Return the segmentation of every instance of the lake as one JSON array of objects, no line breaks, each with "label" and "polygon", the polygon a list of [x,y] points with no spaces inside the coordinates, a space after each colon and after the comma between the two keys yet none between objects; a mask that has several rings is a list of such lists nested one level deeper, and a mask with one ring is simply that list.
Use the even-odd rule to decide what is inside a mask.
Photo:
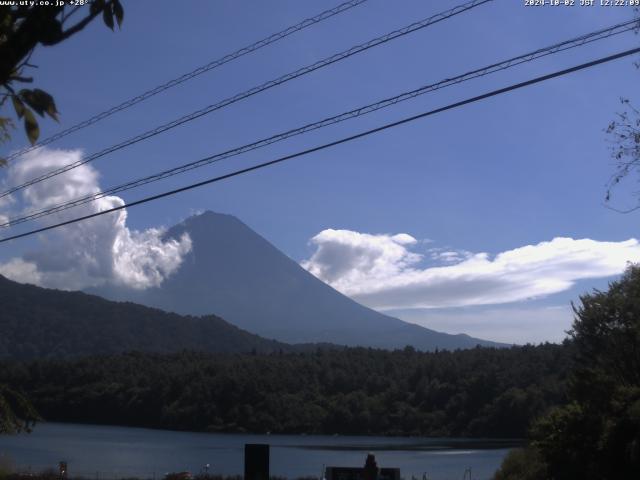
[{"label": "lake", "polygon": [[320,476],[324,466],[347,466],[362,467],[368,451],[374,453],[379,467],[399,467],[404,479],[410,480],[412,475],[421,480],[425,472],[430,480],[462,479],[466,468],[471,468],[473,480],[489,480],[499,465],[511,446],[504,442],[440,438],[288,435],[219,434],[166,431],[137,428],[51,423],[40,423],[32,433],[13,436],[0,436],[0,456],[6,456],[17,468],[36,471],[48,468],[57,468],[58,461],[67,461],[70,476],[80,475],[95,479],[110,479],[131,476],[160,479],[165,473],[179,471],[201,472],[205,464],[210,464],[209,472],[230,475],[243,474],[244,443],[266,443],[271,445],[271,474],[293,478],[304,476]]}]

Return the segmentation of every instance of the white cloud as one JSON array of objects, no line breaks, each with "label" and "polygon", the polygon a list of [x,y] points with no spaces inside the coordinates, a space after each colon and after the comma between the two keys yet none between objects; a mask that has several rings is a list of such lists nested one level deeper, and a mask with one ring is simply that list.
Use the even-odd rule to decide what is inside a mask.
[{"label": "white cloud", "polygon": [[[124,285],[140,289],[158,285],[179,267],[185,254],[191,250],[191,239],[186,235],[178,240],[164,240],[164,229],[150,229],[140,232],[130,230],[126,225],[127,213],[125,209],[60,228],[41,236],[41,246],[36,250],[0,265],[0,273],[17,281],[64,289],[77,289],[109,283]],[[20,191],[11,205],[0,205],[2,215],[9,216],[8,208],[13,207],[12,215],[45,208],[77,198],[96,193],[100,190],[97,171],[89,165],[83,165],[65,173],[28,187]],[[48,172],[81,159],[81,151],[39,149],[26,155],[9,167],[6,185],[17,185]],[[105,210],[125,204],[120,197],[108,196],[91,203],[47,217],[47,224]]]},{"label": "white cloud", "polygon": [[27,262],[20,258],[14,258],[3,264],[0,264],[0,273],[8,278],[20,283],[26,283],[38,285],[43,281],[35,263]]},{"label": "white cloud", "polygon": [[[8,195],[0,198],[0,224],[4,224],[9,221],[9,216],[3,213],[6,210],[10,208],[14,201],[13,197],[10,195]],[[5,190],[6,186],[4,183],[0,183],[0,187]]]},{"label": "white cloud", "polygon": [[373,235],[344,230],[338,230],[329,229],[323,231],[314,237],[311,241],[317,247],[316,251],[310,259],[302,264],[310,272],[340,290],[351,290],[351,286],[360,281],[363,277],[384,278],[391,278],[400,274],[412,264],[421,260],[421,255],[409,252],[407,247],[417,243],[416,239],[407,234],[389,235]]},{"label": "white cloud", "polygon": [[317,248],[310,259],[301,263],[307,270],[343,293],[368,306],[378,309],[407,308],[435,308],[501,304],[541,297],[567,290],[578,280],[613,276],[621,273],[629,262],[640,262],[640,243],[635,239],[619,242],[604,242],[588,239],[556,238],[550,241],[518,248],[500,253],[492,258],[486,253],[442,251],[438,260],[455,263],[442,266],[420,267],[423,256],[409,250],[416,242],[399,242],[397,238],[414,238],[404,234],[398,236],[365,234],[346,230],[325,230],[312,238],[311,243]]}]

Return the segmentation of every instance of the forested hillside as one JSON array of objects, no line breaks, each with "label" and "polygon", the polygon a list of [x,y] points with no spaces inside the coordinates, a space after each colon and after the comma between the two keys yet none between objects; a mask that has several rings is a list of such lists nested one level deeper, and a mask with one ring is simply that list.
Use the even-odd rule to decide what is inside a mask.
[{"label": "forested hillside", "polygon": [[63,361],[41,360],[30,363],[5,362],[0,365],[0,381],[25,391],[45,420],[103,423],[201,431],[432,435],[439,436],[523,437],[531,420],[553,405],[563,404],[569,347],[547,344],[506,349],[478,348],[453,352],[420,353],[411,348],[393,351],[353,348],[328,351],[320,349],[313,353],[256,355],[215,355],[185,352],[167,355],[137,353]]},{"label": "forested hillside", "polygon": [[182,316],[130,303],[111,302],[99,297],[78,292],[69,292],[40,288],[35,286],[19,284],[0,276],[0,358],[29,359],[48,357],[61,357],[118,353],[135,350],[153,352],[176,352],[187,349],[218,353],[249,352],[254,351],[267,352],[291,349],[288,345],[263,338],[240,329],[213,315],[200,317]]}]

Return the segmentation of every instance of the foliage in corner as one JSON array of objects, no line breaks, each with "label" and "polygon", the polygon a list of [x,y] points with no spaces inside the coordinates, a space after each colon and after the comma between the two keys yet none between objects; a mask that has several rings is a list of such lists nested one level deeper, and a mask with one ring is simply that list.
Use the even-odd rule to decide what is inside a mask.
[{"label": "foliage in corner", "polygon": [[[612,209],[625,214],[640,209],[640,199],[633,205],[624,209],[615,208],[610,205],[614,189],[624,180],[633,174],[640,175],[640,111],[631,103],[630,99],[621,97],[620,101],[622,105],[622,111],[618,112],[615,119],[611,121],[605,131],[611,144],[611,155],[615,165],[615,170],[608,183],[605,198],[606,204]],[[634,14],[638,22],[634,33],[640,33],[640,8],[634,8]],[[640,62],[634,62],[635,67],[640,70]]]},{"label": "foliage in corner", "polygon": [[544,464],[541,459],[538,451],[529,447],[514,449],[509,452],[503,461],[501,466],[494,476],[494,480],[540,480],[545,479],[546,472]]},{"label": "foliage in corner", "polygon": [[[608,183],[605,199],[607,203],[611,201],[614,188],[618,186],[623,180],[631,175],[640,173],[640,111],[633,106],[629,99],[621,98],[620,100],[623,107],[623,111],[617,113],[617,118],[608,125],[606,132],[612,145],[611,149],[611,153],[615,166],[615,171]],[[640,208],[640,203],[624,209],[613,208],[624,213],[630,212]]]},{"label": "foliage in corner", "polygon": [[521,457],[507,458],[500,471],[510,471],[510,476],[496,476],[495,479],[528,478],[525,473],[535,466],[539,479],[567,480],[580,479],[589,480],[637,478],[640,467],[640,266],[630,266],[620,280],[611,283],[607,291],[595,291],[580,297],[580,306],[574,307],[575,318],[570,335],[573,351],[573,367],[568,380],[568,403],[555,407],[535,422],[530,433],[531,441],[528,460],[523,462]]},{"label": "foliage in corner", "polygon": [[22,432],[30,432],[32,428],[40,418],[30,401],[21,393],[0,383],[0,434],[14,434]]},{"label": "foliage in corner", "polygon": [[[36,143],[41,133],[36,115],[43,117],[47,116],[58,121],[58,112],[53,96],[40,88],[18,88],[18,85],[33,83],[33,78],[24,74],[27,69],[36,67],[28,62],[34,50],[39,45],[50,46],[58,44],[74,35],[82,30],[97,17],[101,16],[106,26],[113,30],[116,22],[120,28],[124,18],[124,11],[120,0],[90,0],[81,5],[73,6],[69,5],[49,6],[8,5],[0,6],[0,110],[8,106],[7,99],[11,102],[16,118],[23,123],[26,135],[32,146]],[[0,118],[0,144],[11,140],[11,130],[16,127],[10,116],[3,114]],[[73,24],[68,20],[80,10],[86,14]],[[0,166],[6,165],[6,159],[0,158]]]},{"label": "foliage in corner", "polygon": [[[33,51],[39,45],[50,46],[58,44],[79,32],[98,16],[102,15],[104,23],[113,30],[115,20],[120,28],[124,17],[124,10],[119,0],[89,0],[82,5],[73,6],[64,4],[53,6],[27,5],[31,2],[18,2],[14,5],[0,5],[0,144],[8,142],[15,124],[9,113],[4,113],[10,102],[18,121],[22,122],[29,142],[34,145],[39,138],[40,130],[36,115],[58,121],[58,111],[53,96],[40,88],[17,88],[21,85],[33,83],[33,78],[25,75],[25,70],[36,67],[29,63]],[[18,392],[0,384],[0,433],[13,433],[29,430],[37,418],[37,414],[26,397]],[[75,13],[82,11],[86,14],[75,22],[70,24],[69,20]],[[7,159],[0,157],[0,167],[6,165]]]}]

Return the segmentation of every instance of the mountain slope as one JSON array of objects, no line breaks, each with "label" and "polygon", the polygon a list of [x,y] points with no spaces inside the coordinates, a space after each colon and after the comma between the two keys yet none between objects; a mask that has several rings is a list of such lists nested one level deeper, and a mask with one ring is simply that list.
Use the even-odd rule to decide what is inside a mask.
[{"label": "mountain slope", "polygon": [[135,350],[153,352],[178,352],[185,349],[216,353],[232,353],[253,351],[268,352],[292,349],[288,345],[265,339],[242,330],[213,315],[202,317],[183,316],[129,303],[116,303],[86,293],[54,290],[16,283],[0,276],[0,358],[26,359],[49,357],[61,357],[116,353]]},{"label": "mountain slope", "polygon": [[193,248],[179,269],[159,287],[142,291],[112,287],[97,289],[92,291],[113,300],[127,300],[182,314],[202,315],[214,313],[242,328],[263,336],[291,343],[320,342],[388,348],[400,348],[411,345],[422,350],[468,348],[477,345],[499,345],[462,335],[451,335],[437,332],[384,315],[361,305],[341,294],[312,275],[235,217],[211,212],[207,212],[190,218],[169,230],[166,237],[177,238],[186,232],[192,239]]}]

